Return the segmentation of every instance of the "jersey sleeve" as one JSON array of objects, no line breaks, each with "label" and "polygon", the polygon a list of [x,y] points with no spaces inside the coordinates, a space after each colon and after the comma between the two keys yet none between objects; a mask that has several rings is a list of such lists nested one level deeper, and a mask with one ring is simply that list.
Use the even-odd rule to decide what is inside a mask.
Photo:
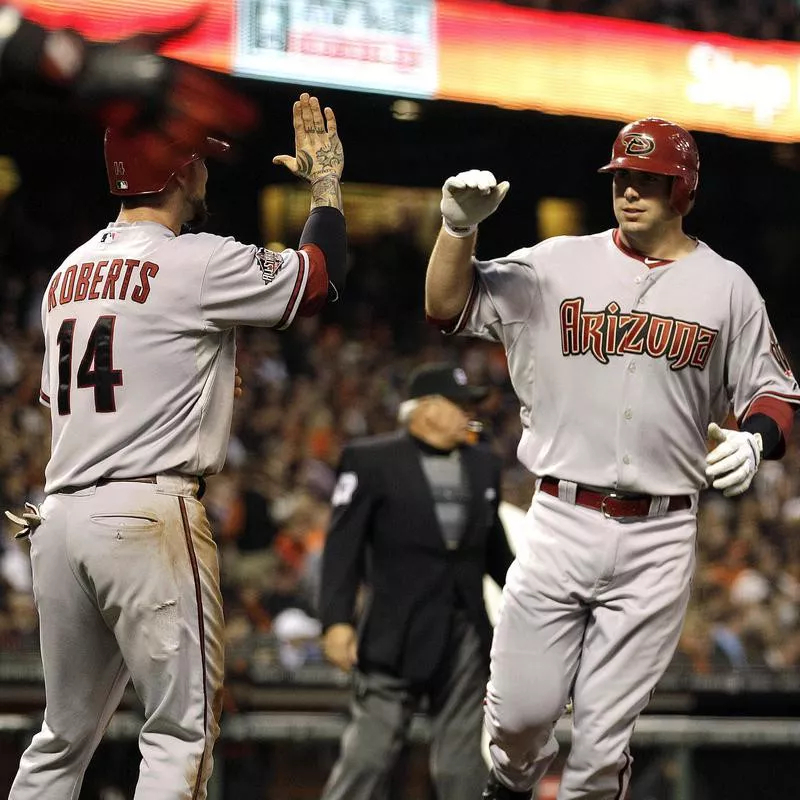
[{"label": "jersey sleeve", "polygon": [[519,251],[504,258],[490,261],[473,260],[474,275],[472,287],[462,314],[446,329],[446,333],[459,333],[499,342],[508,348],[514,340],[515,332],[530,319],[534,304],[540,293],[535,270],[523,251]]},{"label": "jersey sleeve", "polygon": [[42,302],[41,309],[41,323],[44,336],[44,349],[39,396],[39,402],[49,408],[51,404],[51,394],[49,370],[49,355],[47,331],[46,326],[47,292],[45,292]]},{"label": "jersey sleeve", "polygon": [[246,325],[284,329],[290,325],[303,304],[306,291],[316,284],[312,275],[321,267],[315,263],[315,253],[308,249],[297,250],[287,249],[279,253],[251,245],[245,245],[231,238],[225,238],[213,251],[207,263],[200,293],[201,313],[205,330],[222,331],[237,325]]},{"label": "jersey sleeve", "polygon": [[785,429],[780,408],[800,406],[800,388],[789,363],[778,342],[770,323],[764,302],[753,285],[740,308],[744,321],[730,344],[726,361],[727,387],[729,396],[732,400],[734,414],[739,424],[752,413],[764,413],[775,418],[780,428]]},{"label": "jersey sleeve", "polygon": [[49,383],[49,379],[48,358],[46,353],[45,355],[42,367],[42,372],[39,396],[39,400],[41,404],[49,408],[51,404],[51,393]]}]

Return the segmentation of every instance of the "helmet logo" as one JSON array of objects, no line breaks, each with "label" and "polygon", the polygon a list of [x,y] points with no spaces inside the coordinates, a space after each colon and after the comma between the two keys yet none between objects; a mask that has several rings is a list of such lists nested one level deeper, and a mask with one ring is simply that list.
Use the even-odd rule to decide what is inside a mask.
[{"label": "helmet logo", "polygon": [[623,139],[624,151],[626,155],[635,156],[645,156],[650,154],[657,148],[654,139],[649,135],[645,133],[627,134]]},{"label": "helmet logo", "polygon": [[123,161],[114,161],[113,166],[114,174],[119,177],[120,176],[125,176],[126,174],[125,166]]}]

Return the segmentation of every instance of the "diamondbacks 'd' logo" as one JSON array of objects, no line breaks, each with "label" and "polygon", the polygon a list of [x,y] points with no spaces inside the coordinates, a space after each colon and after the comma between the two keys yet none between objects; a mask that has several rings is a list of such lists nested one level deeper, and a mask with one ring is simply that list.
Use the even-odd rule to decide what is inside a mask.
[{"label": "diamondbacks 'd' logo", "polygon": [[639,156],[643,156],[651,154],[657,148],[654,140],[649,134],[643,133],[627,134],[623,139],[624,151],[626,155]]},{"label": "diamondbacks 'd' logo", "polygon": [[692,322],[640,312],[621,313],[620,305],[613,300],[604,310],[595,312],[584,311],[584,297],[563,300],[560,307],[560,321],[563,356],[590,354],[601,363],[609,364],[609,356],[647,355],[653,358],[665,358],[674,372],[688,366],[701,370],[705,368],[719,331]]},{"label": "diamondbacks 'd' logo", "polygon": [[283,265],[283,258],[281,254],[266,249],[262,247],[256,251],[256,260],[259,266],[264,283],[268,285],[274,280]]}]

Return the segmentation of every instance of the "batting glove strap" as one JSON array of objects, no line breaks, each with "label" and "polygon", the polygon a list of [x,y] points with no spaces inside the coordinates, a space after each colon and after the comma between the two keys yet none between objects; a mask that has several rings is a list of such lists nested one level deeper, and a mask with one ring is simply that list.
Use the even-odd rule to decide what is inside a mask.
[{"label": "batting glove strap", "polygon": [[706,475],[713,488],[723,491],[724,496],[729,497],[739,495],[748,489],[759,467],[763,450],[762,440],[760,434],[724,429],[713,423],[708,428],[709,437],[718,444],[707,456]]},{"label": "batting glove strap", "polygon": [[456,227],[450,224],[444,216],[442,220],[443,227],[446,233],[451,236],[457,238],[467,238],[474,234],[477,229],[477,224],[470,225],[462,227]]}]

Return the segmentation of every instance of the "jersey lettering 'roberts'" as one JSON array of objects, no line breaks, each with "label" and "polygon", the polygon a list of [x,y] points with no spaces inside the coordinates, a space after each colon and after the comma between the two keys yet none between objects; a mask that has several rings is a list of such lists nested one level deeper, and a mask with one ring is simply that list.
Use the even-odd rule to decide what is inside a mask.
[{"label": "jersey lettering 'roberts'", "polygon": [[47,312],[51,311],[57,306],[87,300],[130,300],[135,303],[144,304],[150,295],[151,281],[159,272],[159,265],[153,262],[130,258],[115,258],[70,265],[63,271],[56,272],[50,282],[47,292]]}]

